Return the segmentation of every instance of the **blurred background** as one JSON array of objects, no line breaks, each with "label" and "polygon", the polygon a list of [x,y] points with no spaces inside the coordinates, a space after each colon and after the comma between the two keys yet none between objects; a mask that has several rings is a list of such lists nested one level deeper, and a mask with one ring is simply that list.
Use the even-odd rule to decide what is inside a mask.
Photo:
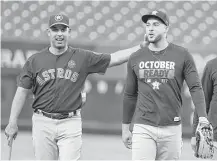
[{"label": "blurred background", "polygon": [[[47,46],[49,42],[46,32],[48,19],[50,15],[61,13],[68,15],[70,19],[70,26],[72,29],[70,41],[71,46],[92,50],[98,52],[108,53],[131,47],[140,43],[143,39],[145,27],[141,20],[141,16],[152,10],[158,9],[166,12],[169,16],[171,26],[168,35],[168,41],[178,44],[187,48],[193,56],[200,74],[200,76],[207,61],[217,56],[217,1],[64,1],[60,1],[1,1],[1,124],[2,130],[7,125],[12,101],[16,88],[16,78],[28,57]],[[89,76],[85,84],[85,90],[87,93],[87,102],[82,111],[83,123],[83,131],[86,132],[108,134],[121,134],[122,104],[123,92],[126,73],[126,64],[116,67],[110,68],[104,76],[96,74]],[[184,83],[183,94],[183,108],[182,112],[183,122],[183,135],[187,137],[191,134],[192,114],[194,107],[187,88]],[[31,106],[32,100],[31,92],[20,115],[19,122],[20,129],[31,130],[31,122],[32,110]]]}]

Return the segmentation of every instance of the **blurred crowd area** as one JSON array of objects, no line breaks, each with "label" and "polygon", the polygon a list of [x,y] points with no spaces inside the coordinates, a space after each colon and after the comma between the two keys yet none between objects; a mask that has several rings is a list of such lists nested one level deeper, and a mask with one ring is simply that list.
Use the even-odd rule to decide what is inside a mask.
[{"label": "blurred crowd area", "polygon": [[[131,47],[140,43],[143,39],[145,32],[145,25],[141,20],[141,16],[153,10],[162,10],[168,14],[170,22],[170,27],[168,35],[168,41],[186,47],[194,57],[200,76],[207,61],[217,56],[217,1],[66,1],[62,0],[60,1],[1,1],[1,59],[2,81],[1,87],[2,91],[2,125],[6,124],[9,114],[12,99],[16,89],[16,77],[19,73],[23,65],[29,56],[35,53],[48,45],[48,38],[46,34],[47,24],[50,15],[60,13],[68,15],[70,19],[70,28],[72,29],[70,43],[74,47],[79,47],[99,52],[104,52],[109,53],[117,50]],[[124,85],[124,81],[126,74],[126,64],[116,67],[114,67],[108,70],[104,76],[98,75],[89,76],[85,84],[85,89],[88,94],[87,104],[84,108],[84,127],[87,129],[106,129],[119,131],[121,122],[122,96]],[[192,113],[194,108],[189,93],[186,87],[183,90],[183,119],[184,130],[188,133],[191,125]],[[29,120],[32,112],[30,107],[31,103],[31,94],[21,115],[20,125],[29,126]]]}]

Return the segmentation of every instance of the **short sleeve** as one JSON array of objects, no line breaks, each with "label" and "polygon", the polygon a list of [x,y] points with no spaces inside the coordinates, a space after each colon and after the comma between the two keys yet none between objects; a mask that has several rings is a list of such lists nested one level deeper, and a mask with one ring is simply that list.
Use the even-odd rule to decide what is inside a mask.
[{"label": "short sleeve", "polygon": [[24,66],[19,76],[18,77],[17,81],[17,85],[26,89],[31,89],[33,85],[33,76],[32,65],[30,60],[27,60],[27,61]]},{"label": "short sleeve", "polygon": [[110,63],[111,58],[110,54],[106,54],[98,53],[86,50],[86,58],[87,72],[88,74],[93,73],[99,73],[104,74],[106,71]]}]

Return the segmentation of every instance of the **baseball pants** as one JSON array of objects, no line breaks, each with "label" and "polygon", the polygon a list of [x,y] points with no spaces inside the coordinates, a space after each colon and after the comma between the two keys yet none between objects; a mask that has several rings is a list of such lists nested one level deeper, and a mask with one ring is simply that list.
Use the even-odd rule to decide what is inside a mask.
[{"label": "baseball pants", "polygon": [[181,125],[171,126],[160,127],[156,127],[148,125],[139,124],[135,124],[133,128],[132,145],[132,160],[177,160],[180,158],[182,146],[183,145],[182,138],[182,129]]},{"label": "baseball pants", "polygon": [[33,146],[36,160],[77,160],[80,158],[82,142],[81,136],[82,134],[82,125],[81,116],[72,116],[71,118],[61,119],[62,120],[52,119],[36,113],[34,113],[32,119],[33,126],[32,127],[32,132]]}]

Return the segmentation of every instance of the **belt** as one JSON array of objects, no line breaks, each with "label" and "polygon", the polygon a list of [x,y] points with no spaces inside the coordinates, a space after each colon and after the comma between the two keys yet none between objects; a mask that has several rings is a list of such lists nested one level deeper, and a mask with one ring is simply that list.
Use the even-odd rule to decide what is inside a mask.
[{"label": "belt", "polygon": [[35,109],[34,112],[38,114],[40,114],[44,116],[49,118],[61,120],[62,119],[70,118],[74,116],[80,116],[80,110],[78,110],[68,113],[60,114],[62,113],[51,113],[45,112],[39,109]]}]

